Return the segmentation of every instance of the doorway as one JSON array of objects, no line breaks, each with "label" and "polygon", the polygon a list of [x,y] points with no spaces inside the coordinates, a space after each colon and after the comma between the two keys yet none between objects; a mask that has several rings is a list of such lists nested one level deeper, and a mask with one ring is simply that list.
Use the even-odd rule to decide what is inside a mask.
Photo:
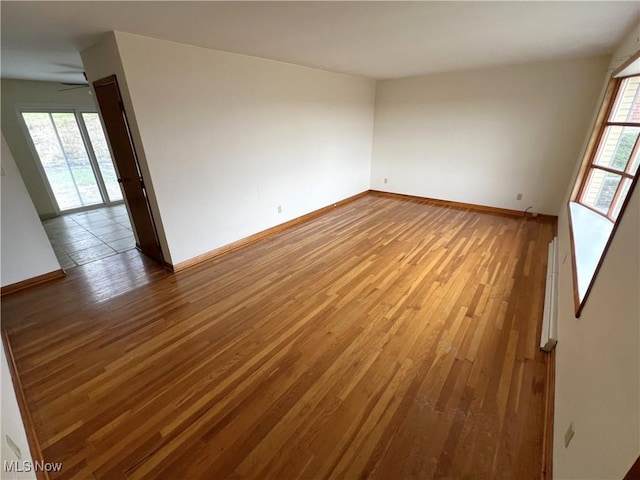
[{"label": "doorway", "polygon": [[105,132],[108,138],[117,172],[117,182],[121,185],[134,229],[136,233],[137,245],[141,252],[160,263],[164,263],[157,232],[144,181],[131,135],[129,124],[120,92],[116,76],[112,75],[93,83],[97,103],[101,113]]}]

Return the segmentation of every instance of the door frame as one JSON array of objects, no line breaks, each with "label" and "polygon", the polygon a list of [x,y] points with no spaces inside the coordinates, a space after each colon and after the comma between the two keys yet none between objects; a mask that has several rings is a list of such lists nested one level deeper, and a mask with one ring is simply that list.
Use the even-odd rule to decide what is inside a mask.
[{"label": "door frame", "polygon": [[[164,267],[167,265],[164,254],[157,224],[155,218],[147,186],[148,180],[145,176],[140,163],[140,158],[138,154],[128,116],[124,105],[124,101],[116,73],[105,77],[91,82],[91,86],[94,95],[97,111],[118,178],[120,179],[121,175],[119,171],[118,162],[114,154],[109,136],[108,130],[105,125],[98,98],[96,88],[113,84],[115,85],[118,96],[120,107],[128,137],[132,155],[139,178],[144,196],[149,217],[153,232],[159,258],[153,258],[150,254],[145,255],[158,262]],[[145,253],[139,243],[139,237],[136,229],[135,220],[131,212],[125,188],[121,187],[123,194],[123,200],[128,211],[136,239],[136,247],[140,252]]]}]

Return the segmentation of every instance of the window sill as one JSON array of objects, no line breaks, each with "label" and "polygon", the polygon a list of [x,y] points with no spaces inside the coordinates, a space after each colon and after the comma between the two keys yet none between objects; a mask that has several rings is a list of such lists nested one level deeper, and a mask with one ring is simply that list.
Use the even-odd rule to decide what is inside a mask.
[{"label": "window sill", "polygon": [[574,270],[574,289],[576,304],[576,316],[579,316],[580,310],[585,300],[595,274],[613,230],[614,224],[606,218],[575,202],[569,202],[569,212]]}]

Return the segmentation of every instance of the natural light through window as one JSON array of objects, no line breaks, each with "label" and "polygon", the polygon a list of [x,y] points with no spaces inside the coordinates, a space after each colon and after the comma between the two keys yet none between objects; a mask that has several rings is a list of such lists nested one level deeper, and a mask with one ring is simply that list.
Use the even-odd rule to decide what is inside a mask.
[{"label": "natural light through window", "polygon": [[640,75],[622,80],[609,117],[606,123],[593,160],[579,196],[579,203],[615,221],[620,212],[623,203],[629,191],[634,176],[638,169],[638,155],[637,142],[640,131]]},{"label": "natural light through window", "polygon": [[640,74],[614,80],[610,87],[611,94],[605,99],[600,116],[603,120],[595,127],[593,148],[587,154],[588,163],[583,175],[578,180],[579,188],[573,202],[569,204],[572,233],[576,308],[578,314],[586,298],[616,227],[636,180],[640,163]]},{"label": "natural light through window", "polygon": [[54,112],[33,111],[21,113],[48,185],[59,210],[63,211],[116,202],[122,200],[122,195],[104,133],[97,113],[68,111]]},{"label": "natural light through window", "polygon": [[83,112],[81,116],[87,130],[90,142],[110,200],[113,201],[122,200],[122,193],[117,181],[117,177],[107,142],[105,136],[98,114],[94,112]]}]

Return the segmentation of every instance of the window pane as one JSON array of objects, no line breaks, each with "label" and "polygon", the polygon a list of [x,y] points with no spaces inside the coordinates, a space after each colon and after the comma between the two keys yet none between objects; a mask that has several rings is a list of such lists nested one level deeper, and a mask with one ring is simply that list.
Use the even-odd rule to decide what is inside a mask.
[{"label": "window pane", "polygon": [[604,166],[622,171],[626,169],[627,163],[632,152],[637,138],[640,132],[640,127],[628,127],[612,126],[606,128],[601,142],[599,146],[595,161],[596,165]]},{"label": "window pane", "polygon": [[52,113],[51,115],[59,135],[62,146],[70,169],[74,178],[80,197],[83,206],[102,203],[102,199],[88,155],[85,148],[74,113]]},{"label": "window pane", "polygon": [[640,76],[628,77],[623,81],[614,106],[610,119],[611,122],[629,122],[640,123]]},{"label": "window pane", "polygon": [[606,215],[612,202],[618,185],[622,177],[619,175],[607,172],[597,169],[591,169],[584,193],[583,192],[582,203],[595,209]]},{"label": "window pane", "polygon": [[620,197],[616,201],[613,212],[613,216],[614,220],[617,219],[623,204],[628,194],[630,188],[632,184],[632,180],[627,178],[622,181],[624,182],[622,186],[621,193]]},{"label": "window pane", "polygon": [[81,207],[82,203],[73,178],[57,138],[55,129],[48,113],[22,113],[37,153],[59,207],[62,210]]},{"label": "window pane", "polygon": [[119,185],[117,181],[117,177],[114,166],[102,127],[100,120],[97,113],[83,113],[82,116],[89,135],[90,141],[94,151],[110,201],[115,201],[122,200],[122,193]]}]

